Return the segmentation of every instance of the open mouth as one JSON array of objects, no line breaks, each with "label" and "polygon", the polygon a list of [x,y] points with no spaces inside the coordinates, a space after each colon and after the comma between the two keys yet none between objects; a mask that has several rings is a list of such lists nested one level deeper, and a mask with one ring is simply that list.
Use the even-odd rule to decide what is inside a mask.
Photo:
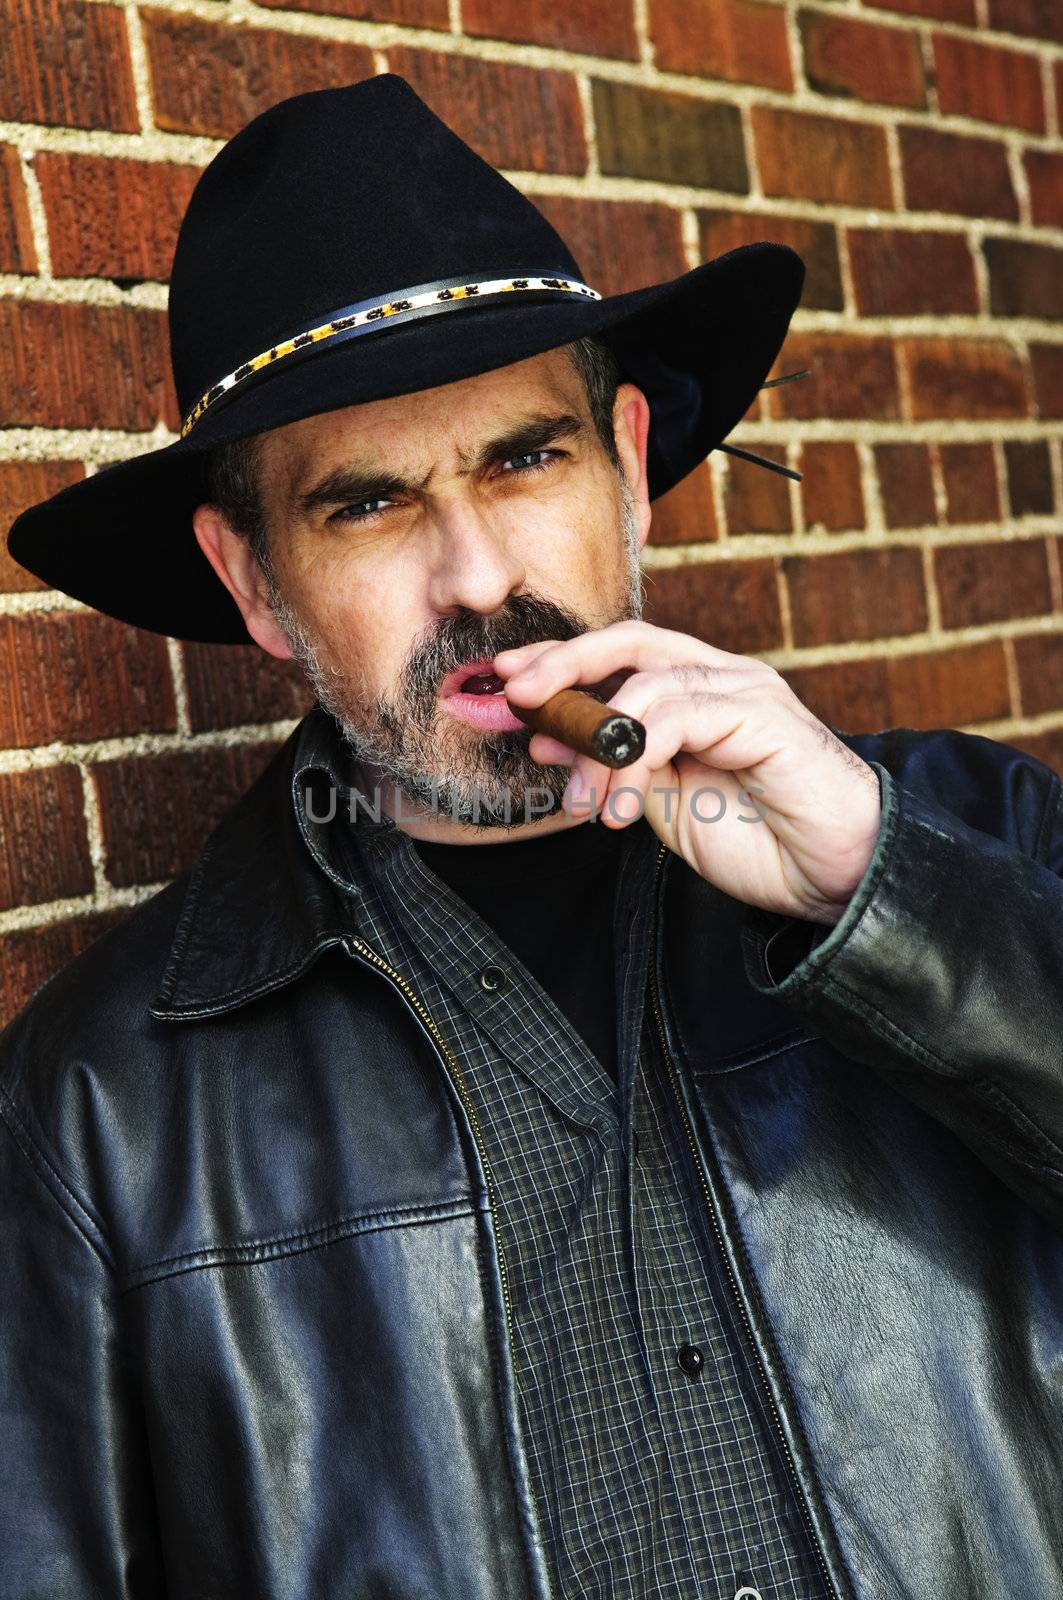
[{"label": "open mouth", "polygon": [[467,663],[444,679],[438,697],[449,713],[460,720],[486,731],[514,731],[525,727],[511,710],[505,698],[503,681],[492,669],[491,660]]},{"label": "open mouth", "polygon": [[501,694],[505,691],[503,682],[496,674],[478,672],[469,676],[460,687],[459,693],[483,696]]},{"label": "open mouth", "polygon": [[504,682],[493,670],[492,660],[488,658],[468,661],[445,677],[439,686],[439,698],[445,700],[456,695],[467,695],[479,697],[488,697],[504,693]]}]

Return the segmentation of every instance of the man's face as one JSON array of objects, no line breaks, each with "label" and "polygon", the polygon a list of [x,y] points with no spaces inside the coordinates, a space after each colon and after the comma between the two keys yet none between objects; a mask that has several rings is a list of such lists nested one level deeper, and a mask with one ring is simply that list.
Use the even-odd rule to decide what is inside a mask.
[{"label": "man's face", "polygon": [[[532,817],[558,811],[568,768],[537,763],[528,752],[530,733],[498,698],[460,690],[469,673],[482,669],[472,688],[492,689],[482,675],[498,651],[547,638],[563,639],[642,613],[639,556],[650,518],[608,456],[592,420],[583,381],[565,351],[555,350],[494,372],[428,391],[323,414],[273,431],[262,439],[258,470],[272,553],[269,594],[274,616],[322,704],[336,719],[362,767],[361,782],[463,823],[492,828],[526,823],[529,792],[534,792]],[[625,385],[618,400],[639,393]]]}]

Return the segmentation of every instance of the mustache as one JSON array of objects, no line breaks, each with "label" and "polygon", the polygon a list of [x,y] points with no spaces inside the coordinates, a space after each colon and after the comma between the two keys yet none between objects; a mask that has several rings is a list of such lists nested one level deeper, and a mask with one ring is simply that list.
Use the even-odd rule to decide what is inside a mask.
[{"label": "mustache", "polygon": [[510,596],[500,609],[489,616],[466,610],[435,625],[428,637],[422,636],[411,649],[401,675],[401,698],[420,715],[427,718],[434,712],[437,692],[444,678],[468,661],[491,658],[499,652],[548,639],[569,640],[589,630],[590,624],[566,607],[540,596],[528,594]]}]

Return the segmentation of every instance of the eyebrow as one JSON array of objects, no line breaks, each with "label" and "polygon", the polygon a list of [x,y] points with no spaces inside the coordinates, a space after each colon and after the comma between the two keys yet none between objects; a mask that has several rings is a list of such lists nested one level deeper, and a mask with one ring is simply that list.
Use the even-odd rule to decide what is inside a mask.
[{"label": "eyebrow", "polygon": [[[349,463],[333,470],[308,490],[294,493],[291,504],[293,513],[304,518],[324,507],[351,505],[422,490],[429,479],[413,480],[382,469]],[[574,438],[585,431],[583,422],[573,414],[565,412],[526,418],[484,443],[473,453],[458,452],[463,472],[480,471],[518,455],[532,453],[564,438]]]}]

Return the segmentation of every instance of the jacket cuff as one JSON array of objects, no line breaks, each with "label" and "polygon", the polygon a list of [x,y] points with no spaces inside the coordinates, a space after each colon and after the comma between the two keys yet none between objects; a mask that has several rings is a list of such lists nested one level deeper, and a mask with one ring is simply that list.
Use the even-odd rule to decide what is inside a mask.
[{"label": "jacket cuff", "polygon": [[879,779],[883,814],[872,856],[838,922],[803,947],[790,935],[791,964],[773,959],[775,933],[784,956],[783,924],[798,922],[750,908],[739,934],[747,977],[755,990],[785,1005],[824,1038],[855,1059],[895,1069],[928,1068],[952,1077],[983,1073],[1012,1092],[1025,1072],[1031,1107],[1047,1094],[1063,1114],[1063,1076],[1059,1072],[1059,1040],[1063,1035],[1063,991],[1056,980],[1063,956],[1063,881],[1051,867],[1019,849],[1012,840],[978,830],[931,797],[899,783],[879,762],[870,762]]},{"label": "jacket cuff", "polygon": [[1047,846],[1031,855],[1016,843],[1012,826],[1003,838],[975,828],[942,804],[893,778],[880,764],[872,762],[880,783],[884,811],[871,859],[838,923],[800,953],[786,971],[772,963],[771,936],[792,920],[751,910],[739,933],[747,977],[754,989],[782,1003],[842,1056],[882,1072],[894,1087],[950,1129],[1015,1192],[1063,1230],[1063,1075],[1059,1065],[1063,1032],[1063,871],[1063,803],[1057,778],[1049,786],[1037,836],[1050,824]]},{"label": "jacket cuff", "polygon": [[879,779],[882,816],[872,855],[839,920],[833,925],[812,922],[754,907],[748,908],[740,935],[747,975],[755,989],[785,1003],[804,990],[845,944],[866,909],[887,866],[899,822],[896,784],[887,770],[875,761],[869,762]]}]

